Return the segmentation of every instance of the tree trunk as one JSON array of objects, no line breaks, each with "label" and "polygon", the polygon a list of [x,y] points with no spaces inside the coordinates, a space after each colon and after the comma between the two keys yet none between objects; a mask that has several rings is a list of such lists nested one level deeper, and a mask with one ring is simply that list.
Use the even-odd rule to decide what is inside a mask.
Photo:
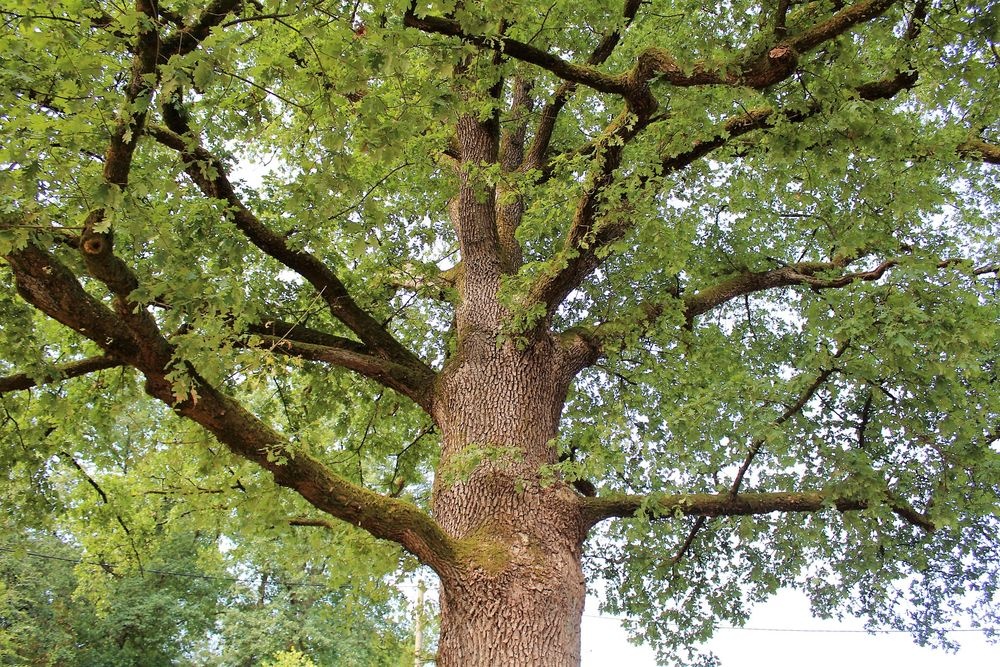
[{"label": "tree trunk", "polygon": [[567,485],[540,473],[557,459],[553,443],[569,380],[561,368],[559,346],[547,337],[522,349],[509,341],[498,347],[495,337],[478,332],[465,336],[457,355],[443,372],[436,391],[435,417],[443,435],[442,455],[435,484],[434,513],[445,531],[460,542],[461,566],[441,576],[441,628],[438,663],[442,667],[580,665],[580,625],[586,586],[581,567],[581,550],[585,532],[576,493]]}]

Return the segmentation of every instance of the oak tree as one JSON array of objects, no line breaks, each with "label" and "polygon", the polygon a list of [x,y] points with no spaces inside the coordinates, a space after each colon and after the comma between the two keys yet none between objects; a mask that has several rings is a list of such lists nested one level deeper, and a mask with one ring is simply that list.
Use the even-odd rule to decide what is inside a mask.
[{"label": "oak tree", "polygon": [[1,0],[0,5],[0,247],[4,502],[22,512],[43,512],[46,484],[71,459],[107,491],[93,541],[126,558],[145,530],[212,525],[238,542],[268,535],[282,547],[349,552],[356,561],[431,568],[441,580],[439,665],[578,665],[580,622],[588,580],[666,657],[684,657],[720,621],[741,623],[750,605],[786,585],[804,589],[818,614],[853,613],[875,624],[911,629],[920,642],[942,637],[960,607],[978,624],[996,620],[1000,315],[996,299],[1000,3],[871,0],[702,3],[664,0],[562,1],[138,0],[134,2]]}]

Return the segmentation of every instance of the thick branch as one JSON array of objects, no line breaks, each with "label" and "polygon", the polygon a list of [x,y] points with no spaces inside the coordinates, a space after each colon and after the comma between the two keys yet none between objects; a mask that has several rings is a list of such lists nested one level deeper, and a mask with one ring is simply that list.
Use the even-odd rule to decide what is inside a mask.
[{"label": "thick branch", "polygon": [[158,56],[160,64],[166,63],[173,55],[184,55],[194,50],[210,34],[211,29],[222,23],[228,15],[243,5],[243,0],[213,0],[199,17],[192,22],[163,40]]},{"label": "thick branch", "polygon": [[814,49],[824,43],[850,30],[857,25],[867,22],[881,15],[897,2],[894,0],[866,0],[844,8],[825,21],[818,24],[791,37],[788,41],[789,46],[801,53]]},{"label": "thick branch", "polygon": [[786,19],[791,4],[791,0],[779,0],[775,9],[772,28],[773,33],[776,38],[782,38],[787,34]]},{"label": "thick branch", "polygon": [[[458,192],[449,205],[451,217],[461,249],[461,255],[466,274],[470,280],[465,283],[467,287],[479,287],[478,282],[482,281],[485,286],[496,280],[503,270],[501,242],[497,222],[496,192],[480,172],[498,163],[499,153],[499,127],[492,118],[484,121],[469,115],[463,115],[457,121],[456,134],[461,154]],[[466,294],[466,299],[475,298]]]},{"label": "thick branch", "polygon": [[[122,113],[116,121],[105,158],[103,174],[105,182],[113,188],[121,190],[127,186],[134,153],[148,115],[149,103],[159,79],[157,68],[172,56],[193,50],[226,15],[241,4],[241,0],[213,0],[202,15],[191,25],[179,31],[167,42],[162,41],[158,29],[160,11],[156,2],[149,0],[135,0],[135,11],[143,17],[138,23],[133,60]],[[127,326],[137,329],[141,335],[152,336],[156,330],[142,306],[128,301],[127,297],[137,286],[134,276],[113,253],[113,238],[106,224],[107,211],[98,208],[88,216],[79,244],[89,272],[104,283],[117,298],[117,308]]]},{"label": "thick branch", "polygon": [[41,377],[28,375],[23,373],[0,378],[0,394],[21,390],[56,382],[124,365],[123,361],[107,356],[97,356],[61,365],[48,370]]},{"label": "thick branch", "polygon": [[[793,404],[787,407],[785,411],[774,420],[773,425],[779,426],[801,411],[825,382],[833,374],[834,368],[822,370],[815,379],[798,398]],[[753,442],[734,478],[729,490],[729,498],[737,498],[744,479],[752,463],[763,447],[766,442],[764,438],[757,438]],[[688,552],[693,544],[695,538],[707,522],[707,515],[700,515],[691,528],[682,544],[669,562],[670,566],[680,562]],[[847,346],[843,346],[834,354],[834,358],[840,357],[846,350]]]},{"label": "thick branch", "polygon": [[[663,174],[679,171],[713,151],[729,143],[734,139],[755,131],[768,128],[779,118],[785,122],[799,123],[813,117],[823,109],[819,104],[814,104],[805,110],[783,111],[768,107],[752,109],[744,114],[729,118],[718,126],[719,130],[709,139],[696,141],[689,150],[664,156],[661,169]],[[913,70],[898,73],[890,77],[865,83],[853,89],[857,98],[866,101],[874,101],[890,99],[902,91],[911,89],[917,83],[918,73]]]},{"label": "thick branch", "polygon": [[893,512],[909,523],[922,529],[927,532],[934,532],[938,528],[928,516],[917,511],[908,505],[897,502],[890,502],[890,507]]},{"label": "thick branch", "polygon": [[292,448],[284,438],[248,412],[238,403],[199,378],[194,378],[197,397],[176,403],[171,383],[162,376],[151,374],[147,376],[146,390],[149,394],[171,405],[175,412],[200,424],[234,453],[255,463],[272,473],[277,483],[295,491],[316,508],[334,517],[364,529],[377,537],[398,543],[441,574],[457,566],[458,560],[453,551],[454,544],[433,519],[414,505],[405,501],[380,495],[356,485],[333,473],[316,459],[304,452]]},{"label": "thick branch", "polygon": [[190,393],[182,400],[178,400],[176,383],[167,376],[174,367],[172,351],[136,338],[112,311],[86,292],[68,269],[36,246],[29,244],[7,256],[19,293],[30,303],[61,323],[92,339],[111,356],[138,368],[146,376],[146,392],[169,406],[177,413],[198,423],[236,454],[256,463],[273,474],[277,483],[294,490],[317,508],[337,518],[363,528],[378,537],[398,542],[439,572],[455,566],[451,541],[431,518],[411,504],[374,493],[340,478],[306,453],[294,450],[284,438],[201,378],[191,366],[187,366]]},{"label": "thick branch", "polygon": [[971,139],[964,142],[958,146],[958,154],[964,158],[976,160],[992,164],[1000,164],[1000,146],[986,142],[980,139]]},{"label": "thick branch", "polygon": [[[160,42],[156,26],[157,9],[151,0],[136,0],[136,12],[142,15],[136,37],[136,51],[133,60],[123,110],[116,121],[104,160],[103,177],[106,184],[112,189],[120,191],[127,186],[137,143],[148,114],[148,105],[156,84],[156,65]],[[166,354],[168,346],[159,331],[154,319],[143,305],[134,302],[129,298],[138,286],[138,280],[129,267],[114,253],[112,232],[109,228],[106,209],[101,208],[91,212],[86,218],[80,240],[80,250],[89,273],[103,283],[114,296],[114,307],[119,320],[133,335],[142,352],[150,352],[154,358]],[[146,363],[158,363],[149,359]]]},{"label": "thick branch", "polygon": [[[635,225],[635,219],[620,211],[602,221],[597,220],[600,194],[610,183],[621,156],[621,145],[633,137],[649,122],[649,118],[628,121],[623,132],[610,127],[606,135],[615,139],[609,147],[594,149],[601,157],[593,180],[594,184],[581,199],[564,251],[567,256],[564,267],[558,272],[543,276],[532,290],[532,298],[546,304],[550,312],[602,262],[604,249],[624,236]],[[820,111],[819,105],[815,105],[811,110],[778,112],[768,107],[751,110],[722,122],[713,138],[694,142],[690,150],[665,156],[661,166],[661,175],[678,171],[741,136],[770,126],[779,112],[786,122],[801,122]],[[856,88],[856,94],[862,99],[869,101],[890,97],[912,86],[916,80],[916,74],[911,72]],[[647,178],[642,184],[650,182]]]},{"label": "thick branch", "polygon": [[541,49],[505,36],[485,36],[466,33],[458,21],[439,17],[415,15],[411,6],[404,18],[404,24],[424,31],[454,37],[483,48],[500,51],[510,57],[541,67],[567,82],[585,85],[598,91],[623,96],[634,112],[641,113],[655,105],[647,84],[654,79],[677,86],[726,85],[763,89],[783,80],[793,73],[800,55],[878,16],[894,4],[896,0],[868,0],[844,8],[828,19],[784,41],[775,44],[761,55],[749,54],[733,63],[711,63],[702,61],[683,65],[662,49],[651,47],[640,54],[633,69],[616,75],[607,74],[592,66],[572,63]]},{"label": "thick branch", "polygon": [[[139,134],[147,115],[147,106],[141,101],[152,94],[154,84],[149,80],[156,69],[156,60],[160,45],[159,36],[154,26],[156,11],[154,4],[148,0],[137,0],[135,7],[136,12],[143,15],[149,22],[140,20],[136,37],[135,54],[132,61],[122,113],[116,120],[105,156],[103,175],[105,181],[118,188],[126,187]],[[88,225],[95,226],[104,220],[104,211],[88,220]],[[86,254],[98,255],[96,246]],[[103,241],[99,238],[95,244]],[[86,235],[82,241],[87,242]]]},{"label": "thick branch", "polygon": [[28,302],[50,317],[71,329],[92,340],[105,351],[107,357],[124,360],[130,360],[138,356],[139,348],[133,333],[128,329],[115,313],[83,289],[72,273],[57,259],[30,242],[24,247],[5,256],[13,272],[18,293]]},{"label": "thick branch", "polygon": [[512,118],[508,122],[510,126],[502,131],[500,140],[499,157],[501,167],[507,172],[515,171],[522,165],[524,157],[524,146],[528,120],[534,105],[534,101],[531,95],[532,83],[523,77],[515,77],[512,88],[512,101],[509,114]]},{"label": "thick branch", "polygon": [[[531,82],[521,77],[516,77],[513,84],[513,99],[510,111],[512,128],[504,128],[500,138],[499,157],[500,166],[506,172],[513,172],[523,165],[525,143],[528,121],[534,102],[531,96]],[[501,179],[496,186],[497,205],[496,222],[504,269],[508,273],[516,273],[523,261],[523,253],[515,235],[523,217],[524,209],[524,197],[508,186],[505,179]]]},{"label": "thick branch", "polygon": [[541,49],[505,36],[487,36],[471,34],[464,31],[460,23],[452,19],[430,16],[417,16],[410,7],[404,16],[404,25],[418,29],[424,32],[454,37],[483,48],[496,50],[508,56],[544,68],[564,80],[586,85],[601,92],[623,94],[627,91],[620,77],[606,74],[592,67],[574,64],[566,61]]},{"label": "thick branch", "polygon": [[[615,517],[626,518],[645,512],[657,517],[687,516],[708,517],[754,515],[782,512],[817,512],[829,508],[834,508],[841,512],[863,510],[876,505],[878,501],[842,496],[822,491],[797,492],[745,493],[734,497],[728,493],[716,494],[680,494],[654,498],[643,496],[623,496],[615,498],[584,498],[580,500],[587,521],[590,526],[606,519]],[[909,522],[928,531],[936,528],[930,519],[908,507],[886,500],[891,510]]]}]

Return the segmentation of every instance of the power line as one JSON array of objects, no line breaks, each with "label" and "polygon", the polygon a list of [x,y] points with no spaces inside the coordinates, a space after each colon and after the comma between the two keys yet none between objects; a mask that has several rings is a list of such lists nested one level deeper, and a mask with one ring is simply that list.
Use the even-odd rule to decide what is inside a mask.
[{"label": "power line", "polygon": [[[818,629],[796,628],[770,628],[748,627],[718,626],[717,630],[755,631],[760,632],[803,633],[879,634],[911,634],[909,630],[897,629],[875,629],[871,630],[861,629]],[[948,633],[973,633],[998,632],[993,628],[948,628],[941,630]]]},{"label": "power line", "polygon": [[[787,633],[822,633],[845,634],[911,634],[909,630],[895,629],[828,629],[752,627],[718,626],[715,630]],[[1000,633],[1000,629],[994,628],[956,628],[942,629],[948,633],[984,633],[993,632]],[[622,617],[610,616],[595,614],[582,614],[584,618],[621,622],[627,620]]]}]

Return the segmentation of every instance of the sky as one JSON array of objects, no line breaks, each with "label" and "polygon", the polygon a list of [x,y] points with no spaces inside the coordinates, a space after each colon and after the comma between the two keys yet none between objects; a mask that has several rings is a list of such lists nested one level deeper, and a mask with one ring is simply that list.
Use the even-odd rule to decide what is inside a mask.
[{"label": "sky", "polygon": [[[910,667],[968,667],[1000,664],[1000,645],[989,645],[981,633],[965,632],[953,636],[963,647],[955,654],[915,645],[908,634],[900,633],[871,635],[863,631],[863,622],[854,619],[841,621],[815,619],[810,615],[807,598],[799,592],[786,590],[755,610],[744,629],[719,630],[708,646],[721,658],[722,667],[800,667],[804,664],[814,667],[842,667],[853,664],[859,667],[881,664],[895,664]],[[582,625],[582,667],[605,667],[609,665],[632,667],[656,667],[655,656],[650,648],[631,645],[616,618],[599,615],[596,598],[588,598]]]}]

